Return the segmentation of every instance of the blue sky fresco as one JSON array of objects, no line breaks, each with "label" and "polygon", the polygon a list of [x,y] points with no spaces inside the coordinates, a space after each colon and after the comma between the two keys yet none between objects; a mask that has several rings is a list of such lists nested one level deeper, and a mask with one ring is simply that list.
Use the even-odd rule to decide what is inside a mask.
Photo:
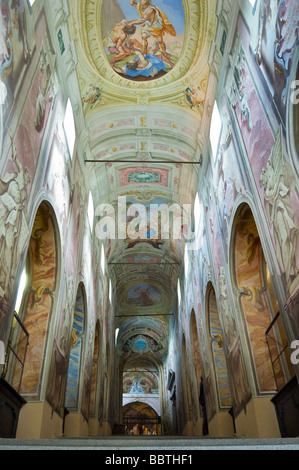
[{"label": "blue sky fresco", "polygon": [[[177,35],[184,34],[184,11],[182,3],[182,0],[153,0],[152,4],[160,8],[167,16],[169,20],[175,28]],[[130,0],[117,0],[117,1],[123,12],[127,20],[137,19],[140,18],[135,8],[130,5]]]}]

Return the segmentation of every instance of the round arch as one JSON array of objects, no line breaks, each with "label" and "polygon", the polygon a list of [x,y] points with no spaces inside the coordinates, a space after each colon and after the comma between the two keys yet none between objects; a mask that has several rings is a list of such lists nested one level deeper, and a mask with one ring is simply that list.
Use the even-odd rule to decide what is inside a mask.
[{"label": "round arch", "polygon": [[132,434],[141,434],[146,435],[150,434],[159,435],[161,434],[161,421],[159,416],[157,412],[154,407],[142,401],[134,402],[130,402],[123,406],[122,412],[123,416],[123,423],[126,427],[127,433]]},{"label": "round arch", "polygon": [[224,346],[223,333],[219,315],[218,306],[215,289],[211,281],[207,284],[206,297],[207,332],[209,340],[211,353],[213,358],[214,371],[214,375],[216,383],[218,402],[220,408],[226,408],[231,407],[232,401],[228,373],[226,357]]},{"label": "round arch", "polygon": [[92,363],[91,382],[90,400],[89,409],[89,413],[92,417],[96,416],[97,407],[98,405],[97,401],[98,393],[97,394],[99,375],[99,364],[101,349],[101,327],[100,322],[101,321],[97,320],[95,331],[94,340],[93,359]]},{"label": "round arch", "polygon": [[239,324],[242,330],[242,336],[248,346],[251,362],[247,362],[247,369],[252,377],[256,393],[272,393],[279,389],[285,384],[286,378],[291,372],[291,366],[287,357],[278,359],[275,363],[275,370],[273,374],[273,359],[279,356],[279,342],[285,343],[286,336],[282,319],[279,313],[279,304],[275,292],[256,221],[252,210],[249,204],[242,202],[235,211],[233,222],[230,247],[231,261],[231,277],[233,288],[237,293],[236,302],[236,310],[243,313],[239,320]]},{"label": "round arch", "polygon": [[190,327],[189,325],[190,332],[190,341],[192,360],[192,370],[191,377],[192,383],[191,392],[193,396],[194,410],[194,414],[193,419],[196,421],[200,417],[201,413],[201,408],[199,404],[199,401],[201,382],[203,372],[202,367],[200,355],[199,342],[197,324],[196,316],[193,308],[190,316]]},{"label": "round arch", "polygon": [[78,286],[77,291],[73,317],[71,340],[67,378],[65,400],[65,407],[69,409],[77,410],[80,402],[80,384],[82,364],[83,349],[83,341],[86,324],[86,314],[87,310],[86,299],[86,293],[84,284],[81,281]]},{"label": "round arch", "polygon": [[[59,282],[60,262],[60,237],[55,212],[51,204],[47,201],[42,201],[37,208],[32,224],[32,228],[27,251],[19,277],[14,306],[14,315],[17,322],[13,321],[10,337],[11,344],[18,356],[25,359],[23,370],[20,372],[20,365],[9,357],[7,368],[6,380],[23,395],[33,401],[40,399],[42,393],[44,372],[46,367],[49,331],[51,330],[52,314],[56,300],[54,293]],[[20,327],[21,323],[28,334],[29,343],[25,352],[25,345],[23,331]]]}]

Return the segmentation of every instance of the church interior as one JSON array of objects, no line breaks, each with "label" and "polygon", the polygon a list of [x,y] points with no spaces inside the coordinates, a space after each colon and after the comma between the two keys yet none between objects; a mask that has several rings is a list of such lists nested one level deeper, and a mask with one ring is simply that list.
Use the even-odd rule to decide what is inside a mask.
[{"label": "church interior", "polygon": [[0,0],[0,438],[41,439],[150,435],[225,438],[298,438],[299,432],[299,1],[293,0]]}]

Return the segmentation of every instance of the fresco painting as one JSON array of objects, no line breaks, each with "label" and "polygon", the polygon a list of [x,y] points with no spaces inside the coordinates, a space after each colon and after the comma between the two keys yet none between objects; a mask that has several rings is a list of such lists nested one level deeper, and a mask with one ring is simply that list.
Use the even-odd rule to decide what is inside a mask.
[{"label": "fresco painting", "polygon": [[246,150],[252,169],[255,178],[257,183],[264,163],[267,159],[270,153],[275,140],[270,126],[251,77],[245,55],[240,50],[240,58],[239,62],[236,66],[234,76],[235,98],[233,103],[233,107],[242,136]]},{"label": "fresco painting", "polygon": [[82,287],[79,287],[77,295],[74,316],[72,331],[72,341],[70,354],[69,361],[67,383],[66,389],[65,406],[68,408],[74,408],[77,406],[78,394],[78,390],[80,367],[82,344],[82,337],[84,330],[84,299],[83,294]]},{"label": "fresco painting", "polygon": [[258,42],[256,52],[256,59],[267,82],[270,81],[270,90],[282,114],[285,115],[286,107],[286,102],[291,65],[295,46],[299,44],[298,30],[299,4],[297,0],[269,0],[260,2],[260,20]]},{"label": "fresco painting", "polygon": [[133,167],[120,170],[119,171],[120,186],[124,186],[126,185],[151,184],[164,186],[168,187],[168,175],[169,171],[164,169],[152,168]]},{"label": "fresco painting", "polygon": [[161,294],[158,289],[154,286],[150,284],[146,283],[141,283],[136,285],[129,289],[127,296],[127,301],[130,305],[143,306],[143,307],[152,306],[160,302],[161,298]]},{"label": "fresco painting", "polygon": [[1,0],[0,5],[0,73],[1,79],[5,85],[7,96],[7,107],[12,103],[14,91],[22,74],[22,72],[30,57],[30,53],[27,36],[26,1],[24,0],[15,1]]},{"label": "fresco painting", "polygon": [[145,81],[159,78],[166,74],[174,68],[180,56],[184,40],[184,9],[181,0],[119,0],[115,1],[105,0],[102,9],[102,39],[108,61],[115,72],[129,80]]},{"label": "fresco painting", "polygon": [[230,386],[229,384],[227,368],[226,359],[224,351],[223,334],[220,322],[216,298],[214,290],[212,290],[209,297],[209,320],[210,324],[211,346],[212,348],[215,366],[215,370],[217,378],[217,382],[219,393],[220,406],[231,406],[231,401]]}]

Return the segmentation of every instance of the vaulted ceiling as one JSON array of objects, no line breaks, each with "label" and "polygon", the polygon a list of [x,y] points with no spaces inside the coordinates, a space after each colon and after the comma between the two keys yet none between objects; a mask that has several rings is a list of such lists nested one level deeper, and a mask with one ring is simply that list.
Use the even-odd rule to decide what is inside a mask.
[{"label": "vaulted ceiling", "polygon": [[[140,20],[141,16],[129,0],[78,0],[69,2],[70,13],[68,23],[77,58],[76,70],[80,89],[81,101],[89,142],[85,155],[86,165],[95,207],[104,203],[110,204],[117,209],[119,197],[126,197],[127,206],[138,203],[147,207],[151,204],[193,204],[202,170],[201,164],[211,112],[212,97],[207,97],[211,70],[211,48],[216,35],[217,25],[216,8],[217,0],[158,0],[151,2],[165,12],[176,33],[164,35],[167,55],[162,55],[163,50],[160,45],[154,54],[165,67],[154,77],[130,77],[118,69],[124,67],[129,59],[136,57],[137,52],[133,49],[128,56],[119,59],[117,51],[111,54],[109,38],[116,25],[121,25],[123,20]],[[149,361],[163,360],[167,353],[169,331],[176,305],[176,289],[179,270],[183,259],[183,241],[162,239],[157,227],[157,236],[134,240],[130,237],[106,241],[105,248],[110,274],[114,284],[116,325],[119,329],[118,352],[122,359]],[[137,24],[130,45],[142,46],[141,25]],[[120,38],[120,26],[115,30]],[[150,45],[158,44],[149,39]]]}]

